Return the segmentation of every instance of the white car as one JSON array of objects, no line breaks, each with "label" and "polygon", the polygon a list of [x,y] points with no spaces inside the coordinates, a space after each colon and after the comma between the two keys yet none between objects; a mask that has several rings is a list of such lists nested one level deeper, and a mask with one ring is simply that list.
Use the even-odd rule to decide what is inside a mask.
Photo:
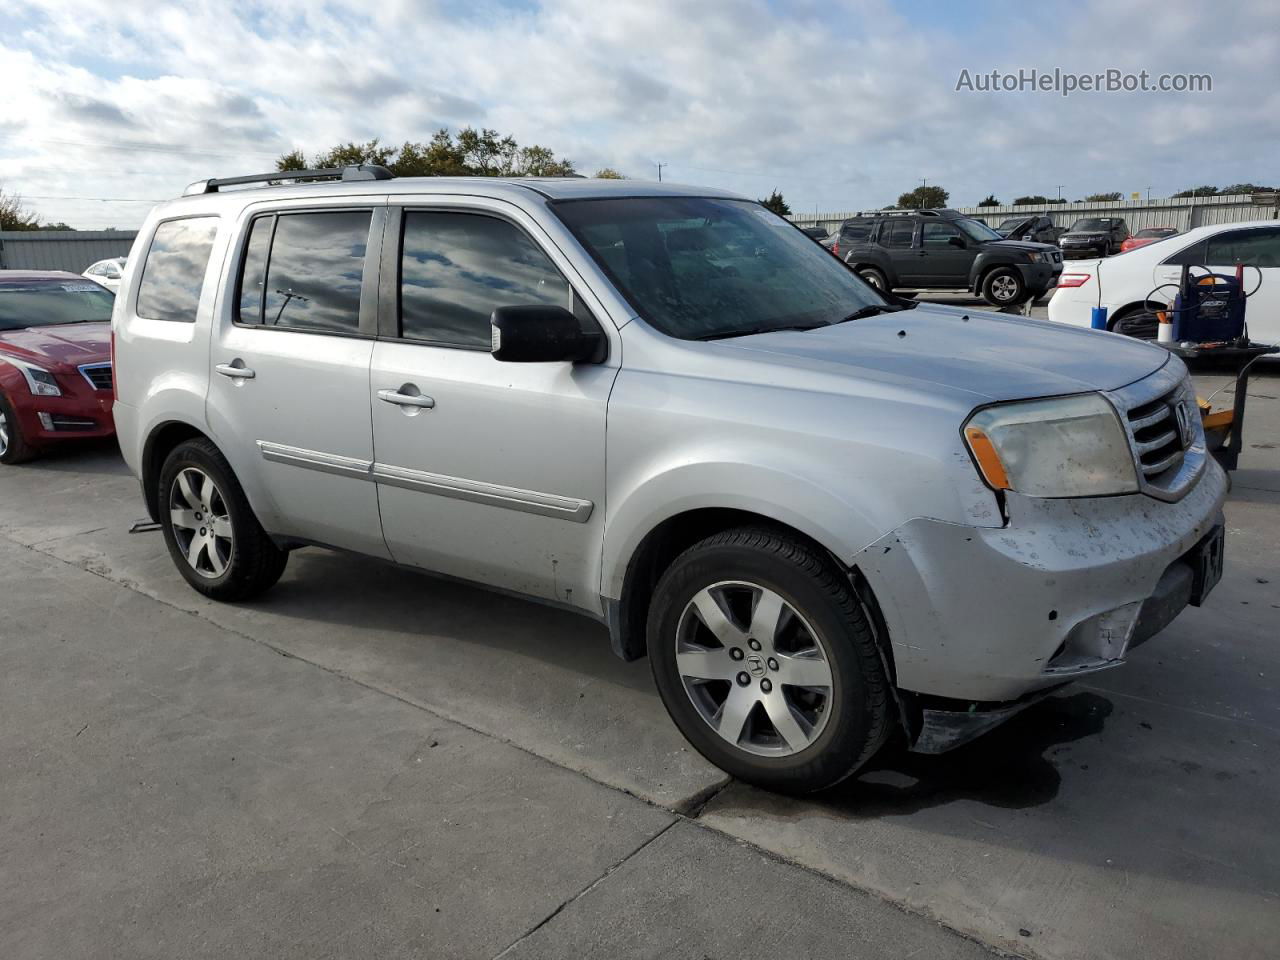
[{"label": "white car", "polygon": [[1269,220],[1199,227],[1104,260],[1075,261],[1065,268],[1047,308],[1049,320],[1085,327],[1090,326],[1092,306],[1108,307],[1108,325],[1129,314],[1153,307],[1167,307],[1177,290],[1164,284],[1177,284],[1183,264],[1207,266],[1214,272],[1233,276],[1236,263],[1244,263],[1245,291],[1257,289],[1247,302],[1246,317],[1250,337],[1257,342],[1280,343],[1280,222]]},{"label": "white car", "polygon": [[118,257],[97,261],[83,272],[83,276],[100,284],[113,292],[118,292],[127,258],[123,257]]}]

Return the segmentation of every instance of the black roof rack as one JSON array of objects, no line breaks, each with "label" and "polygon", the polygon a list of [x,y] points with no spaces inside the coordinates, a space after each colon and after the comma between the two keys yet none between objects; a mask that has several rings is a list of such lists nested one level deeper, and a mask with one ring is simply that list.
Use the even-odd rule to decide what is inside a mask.
[{"label": "black roof rack", "polygon": [[194,195],[218,192],[222,187],[262,183],[275,183],[283,181],[305,181],[339,179],[345,181],[385,180],[394,178],[394,174],[383,166],[372,164],[359,164],[338,167],[302,170],[275,171],[271,173],[197,181],[186,188],[183,195]]},{"label": "black roof rack", "polygon": [[925,216],[930,216],[945,219],[961,219],[965,216],[952,208],[920,208],[918,209],[887,209],[868,211],[860,211],[855,216],[859,218],[878,217]]}]

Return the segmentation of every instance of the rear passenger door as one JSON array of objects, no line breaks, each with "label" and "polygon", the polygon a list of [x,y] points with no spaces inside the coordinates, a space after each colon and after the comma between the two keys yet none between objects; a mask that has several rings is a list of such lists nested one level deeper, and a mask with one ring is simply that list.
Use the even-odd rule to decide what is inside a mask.
[{"label": "rear passenger door", "polygon": [[361,205],[260,210],[242,225],[239,243],[234,247],[230,282],[213,330],[208,418],[215,439],[235,469],[264,527],[274,534],[387,557],[371,474],[373,458],[368,386],[377,315],[377,273],[385,207],[367,202]]},{"label": "rear passenger door", "polygon": [[880,226],[879,243],[888,253],[891,265],[896,277],[890,280],[891,285],[909,287],[923,284],[924,257],[922,251],[912,243],[915,233],[915,220],[903,217],[885,220]]},{"label": "rear passenger door", "polygon": [[[1237,262],[1244,265],[1244,288],[1246,292],[1253,291],[1246,304],[1246,321],[1251,339],[1266,343],[1280,344],[1280,225],[1224,230],[1188,246],[1166,259],[1156,267],[1153,276],[1153,284],[1178,284],[1184,263],[1193,267],[1206,266],[1215,273],[1233,276]],[[1159,290],[1160,300],[1171,300],[1175,291],[1171,285]],[[1202,274],[1201,270],[1193,270],[1193,276]]]},{"label": "rear passenger door", "polygon": [[490,314],[502,305],[555,304],[574,310],[586,327],[596,323],[566,277],[567,265],[555,248],[539,239],[541,229],[525,214],[497,201],[471,201],[451,207],[443,200],[429,207],[392,209],[383,268],[383,336],[374,348],[371,384],[376,479],[385,538],[396,561],[599,612],[599,567],[605,506],[605,418],[608,395],[617,371],[614,357],[600,364],[498,362],[490,355]]}]

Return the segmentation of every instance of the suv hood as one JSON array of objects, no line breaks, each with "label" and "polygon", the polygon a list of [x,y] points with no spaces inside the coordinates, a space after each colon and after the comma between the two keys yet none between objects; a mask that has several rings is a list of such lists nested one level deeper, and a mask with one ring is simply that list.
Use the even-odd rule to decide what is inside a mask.
[{"label": "suv hood", "polygon": [[1052,251],[1056,249],[1055,245],[1029,241],[1004,239],[1000,241],[986,241],[984,245],[986,249],[1004,250],[1026,252],[1039,252]]},{"label": "suv hood", "polygon": [[969,394],[974,403],[1114,390],[1152,374],[1167,362],[1170,355],[1164,349],[1114,334],[1000,314],[923,304],[913,309],[806,331],[781,331],[719,342],[743,356],[813,373],[864,377]]},{"label": "suv hood", "polygon": [[0,330],[0,354],[8,354],[40,365],[57,364],[75,365],[108,360],[110,353],[110,322],[95,322],[40,326],[10,330]]}]

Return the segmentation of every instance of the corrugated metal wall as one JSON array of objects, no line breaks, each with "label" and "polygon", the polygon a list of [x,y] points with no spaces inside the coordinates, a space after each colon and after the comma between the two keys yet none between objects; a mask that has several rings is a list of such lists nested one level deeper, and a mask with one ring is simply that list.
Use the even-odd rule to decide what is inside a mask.
[{"label": "corrugated metal wall", "polygon": [[136,235],[135,231],[0,231],[0,269],[21,269],[62,270],[79,273],[98,260],[128,255]]},{"label": "corrugated metal wall", "polygon": [[[1270,205],[1257,204],[1247,195],[1215,197],[1097,203],[1083,202],[1044,206],[1011,206],[956,208],[962,213],[984,220],[993,226],[1008,218],[1047,212],[1057,226],[1067,228],[1078,218],[1092,216],[1111,216],[1124,217],[1132,232],[1150,226],[1171,226],[1183,231],[1199,226],[1256,220],[1277,219],[1277,209],[1274,196],[1269,195]],[[796,214],[789,218],[803,226],[819,224],[829,229],[844,219],[856,215],[858,211],[828,213]]]}]

